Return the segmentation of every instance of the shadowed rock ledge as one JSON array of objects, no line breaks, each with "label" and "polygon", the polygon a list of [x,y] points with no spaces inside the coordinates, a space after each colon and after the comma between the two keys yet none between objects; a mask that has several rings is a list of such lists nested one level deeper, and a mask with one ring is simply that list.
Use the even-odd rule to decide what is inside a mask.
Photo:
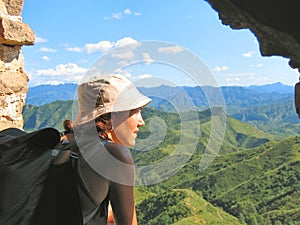
[{"label": "shadowed rock ledge", "polygon": [[263,56],[270,56],[274,55],[278,56],[282,56],[290,59],[289,64],[292,68],[300,68],[300,25],[299,2],[298,0],[206,0],[218,13],[223,24],[228,25],[233,29],[242,29],[249,28],[257,38],[260,45],[260,51]]}]

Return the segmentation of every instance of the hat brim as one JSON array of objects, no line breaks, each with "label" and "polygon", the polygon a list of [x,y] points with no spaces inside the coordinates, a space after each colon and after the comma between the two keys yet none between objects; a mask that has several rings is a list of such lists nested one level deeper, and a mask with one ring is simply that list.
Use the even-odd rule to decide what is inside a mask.
[{"label": "hat brim", "polygon": [[133,110],[139,108],[143,108],[145,107],[152,102],[152,99],[151,99],[146,96],[141,95],[139,99],[134,102],[129,99],[126,101],[119,101],[118,104],[107,104],[105,108],[97,108],[92,111],[93,112],[79,112],[74,122],[75,125],[81,125],[90,122],[94,120],[98,117],[104,114],[108,113],[121,112]]}]

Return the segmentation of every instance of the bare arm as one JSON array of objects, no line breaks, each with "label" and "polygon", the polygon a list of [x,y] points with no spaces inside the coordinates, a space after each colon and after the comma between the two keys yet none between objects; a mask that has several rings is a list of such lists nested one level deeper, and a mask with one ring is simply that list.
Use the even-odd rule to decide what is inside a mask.
[{"label": "bare arm", "polygon": [[135,204],[134,199],[133,186],[127,186],[119,184],[113,183],[112,183],[110,187],[110,198],[114,216],[115,224],[120,225],[137,225],[137,220],[136,215]]},{"label": "bare arm", "polygon": [[[130,166],[126,169],[122,168],[115,168],[112,172],[121,174],[123,177],[122,181],[120,182],[116,181],[110,181],[109,190],[109,199],[110,199],[114,216],[115,224],[120,225],[138,225],[136,215],[134,196],[134,163],[132,159],[130,151],[126,147],[118,145],[112,144],[113,145],[107,144],[107,149],[117,160]],[[123,182],[125,177],[126,179],[125,184],[121,182]]]}]

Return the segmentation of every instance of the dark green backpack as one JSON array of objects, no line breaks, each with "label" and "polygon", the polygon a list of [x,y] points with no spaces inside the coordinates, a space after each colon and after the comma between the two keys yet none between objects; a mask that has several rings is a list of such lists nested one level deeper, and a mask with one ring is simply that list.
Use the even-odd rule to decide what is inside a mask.
[{"label": "dark green backpack", "polygon": [[53,166],[52,163],[58,152],[70,148],[64,143],[60,142],[60,134],[56,129],[50,128],[45,128],[34,132],[28,133],[16,128],[10,128],[0,131],[0,225],[9,225],[82,225],[82,217],[80,205],[73,168],[72,160],[69,160],[60,166]]}]

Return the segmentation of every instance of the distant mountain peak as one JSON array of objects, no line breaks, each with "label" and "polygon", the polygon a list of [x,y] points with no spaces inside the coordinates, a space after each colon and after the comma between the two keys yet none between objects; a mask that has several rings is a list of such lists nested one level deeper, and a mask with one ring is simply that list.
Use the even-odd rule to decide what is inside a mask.
[{"label": "distant mountain peak", "polygon": [[248,88],[252,90],[254,90],[258,92],[265,93],[276,93],[285,94],[289,94],[293,93],[294,89],[294,87],[289,85],[286,85],[280,82],[276,82],[271,84],[257,85],[250,85]]}]

